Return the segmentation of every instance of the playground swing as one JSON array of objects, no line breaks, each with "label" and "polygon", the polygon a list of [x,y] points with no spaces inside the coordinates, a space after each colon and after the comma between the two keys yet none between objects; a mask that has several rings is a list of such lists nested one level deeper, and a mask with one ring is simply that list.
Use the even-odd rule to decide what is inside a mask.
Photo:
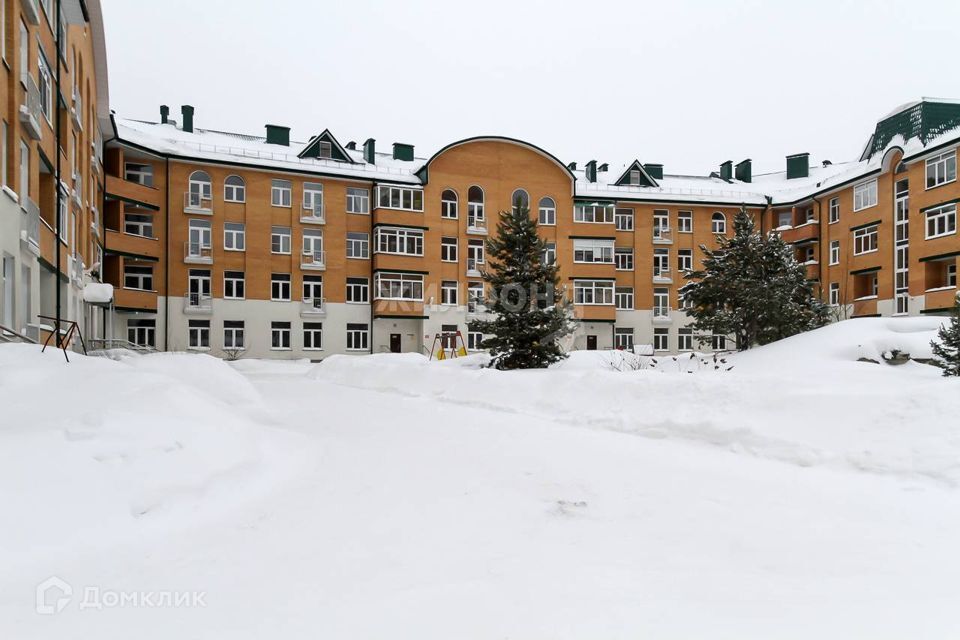
[{"label": "playground swing", "polygon": [[[430,353],[430,359],[445,360],[448,358],[462,357],[467,355],[467,348],[462,334],[459,330],[455,332],[440,332],[436,334]],[[447,347],[448,343],[451,346]],[[449,348],[449,353],[446,352]]]}]

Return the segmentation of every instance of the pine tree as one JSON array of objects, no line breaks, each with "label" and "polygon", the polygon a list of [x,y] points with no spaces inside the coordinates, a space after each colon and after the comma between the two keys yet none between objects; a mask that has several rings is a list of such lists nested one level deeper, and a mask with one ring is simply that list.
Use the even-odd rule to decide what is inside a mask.
[{"label": "pine tree", "polygon": [[518,204],[509,212],[501,212],[496,236],[488,239],[486,247],[492,268],[483,273],[484,280],[489,284],[492,304],[487,306],[495,315],[493,320],[469,322],[469,330],[490,335],[480,345],[489,350],[493,358],[491,366],[504,370],[513,369],[543,368],[566,357],[559,346],[559,340],[573,330],[560,290],[556,264],[544,264],[546,242],[537,234],[537,223],[529,214],[529,209]]},{"label": "pine tree", "polygon": [[950,322],[941,326],[938,332],[939,341],[930,341],[934,356],[934,364],[942,368],[944,376],[960,376],[960,295],[956,300]]},{"label": "pine tree", "polygon": [[775,232],[765,237],[756,231],[753,219],[743,208],[735,217],[733,238],[720,237],[720,247],[714,251],[700,245],[704,253],[703,268],[684,275],[689,282],[681,288],[680,294],[691,307],[687,312],[694,320],[692,325],[695,330],[706,335],[735,335],[738,351],[767,343],[827,324],[830,309],[813,292],[811,283],[807,280],[805,267],[796,261],[791,247]]}]

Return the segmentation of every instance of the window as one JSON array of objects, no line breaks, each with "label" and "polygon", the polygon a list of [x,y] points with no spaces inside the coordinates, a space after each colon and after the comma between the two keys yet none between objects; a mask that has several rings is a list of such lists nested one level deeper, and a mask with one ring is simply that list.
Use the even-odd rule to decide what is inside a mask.
[{"label": "window", "polygon": [[726,336],[722,335],[712,335],[711,338],[711,346],[714,351],[722,351],[726,350]]},{"label": "window", "polygon": [[226,222],[224,225],[224,249],[230,251],[245,251],[245,227],[244,223]]},{"label": "window", "polygon": [[346,303],[369,303],[369,280],[366,278],[346,278]]},{"label": "window", "polygon": [[226,178],[224,184],[224,201],[231,202],[241,203],[245,202],[245,183],[242,177],[235,175],[231,175]]},{"label": "window", "polygon": [[680,211],[678,214],[678,232],[685,233],[692,233],[693,229],[693,214],[689,211]]},{"label": "window", "polygon": [[829,204],[829,223],[832,224],[838,222],[840,218],[840,206],[839,197],[835,197],[830,199]]},{"label": "window", "polygon": [[829,265],[835,265],[839,264],[840,258],[840,243],[837,239],[830,242],[829,253]]},{"label": "window", "polygon": [[454,237],[441,237],[441,260],[447,262],[458,262],[458,240]]},{"label": "window", "polygon": [[188,181],[188,197],[187,206],[194,208],[210,208],[212,197],[212,183],[209,175],[204,171],[197,170],[190,174]]},{"label": "window", "polygon": [[323,235],[322,231],[315,229],[306,229],[303,231],[302,244],[302,254],[304,257],[304,264],[311,263],[315,265],[323,265],[325,262],[325,257],[323,249]]},{"label": "window", "polygon": [[574,262],[581,263],[614,263],[614,240],[592,239],[574,239]]},{"label": "window", "polygon": [[291,231],[290,227],[274,226],[271,229],[271,252],[275,254],[291,254]]},{"label": "window", "polygon": [[614,204],[584,203],[579,203],[575,205],[574,214],[574,222],[587,223],[614,223]]},{"label": "window", "polygon": [[443,281],[441,284],[441,305],[458,305],[458,283],[454,281]]},{"label": "window", "polygon": [[945,286],[952,287],[957,287],[957,264],[955,263],[953,264],[947,264],[945,272],[946,270]]},{"label": "window", "polygon": [[631,271],[634,269],[634,253],[632,248],[617,248],[615,251],[615,258],[616,270]]},{"label": "window", "polygon": [[322,350],[322,341],[323,325],[319,322],[305,322],[303,325],[303,346],[304,350]]},{"label": "window", "polygon": [[468,270],[475,270],[479,268],[479,265],[484,264],[485,260],[484,243],[482,240],[468,240],[468,247],[467,266]]},{"label": "window", "polygon": [[380,185],[377,189],[378,201],[377,206],[380,208],[387,208],[423,212],[423,191],[419,189],[388,185]]},{"label": "window", "polygon": [[30,169],[30,151],[28,146],[25,142],[21,140],[20,145],[20,166],[19,170],[20,186],[20,190],[19,194],[20,200],[20,204],[23,209],[27,209],[27,202],[30,195],[29,189]]},{"label": "window", "polygon": [[865,228],[858,229],[854,231],[854,255],[858,255],[878,251],[878,228],[876,224]]},{"label": "window", "polygon": [[441,218],[456,219],[458,216],[458,197],[455,191],[449,189],[442,191],[441,198]]},{"label": "window", "polygon": [[369,325],[365,324],[358,324],[348,323],[346,329],[347,332],[346,349],[352,351],[362,351],[368,349]]},{"label": "window", "polygon": [[635,169],[629,170],[629,185],[641,185],[641,172]]},{"label": "window", "polygon": [[279,179],[271,179],[271,205],[277,207],[286,207],[288,208],[292,206],[292,185],[291,181]]},{"label": "window", "polygon": [[678,251],[678,270],[681,272],[688,271],[692,271],[693,267],[693,259],[692,250],[688,249],[682,249]]},{"label": "window", "polygon": [[956,204],[953,203],[929,209],[925,211],[926,223],[926,239],[932,239],[956,233]]},{"label": "window", "polygon": [[244,321],[224,320],[224,327],[223,348],[233,350],[241,350],[245,348],[245,340],[244,331],[245,325]]},{"label": "window", "polygon": [[124,214],[124,232],[128,234],[151,238],[153,237],[153,216],[150,214],[145,214],[128,212]]},{"label": "window", "polygon": [[188,223],[188,239],[187,255],[192,258],[209,258],[211,254],[212,239],[211,220],[190,219]]},{"label": "window", "polygon": [[374,277],[375,299],[418,301],[423,301],[423,274],[417,274],[377,272]]},{"label": "window", "polygon": [[188,323],[188,347],[192,349],[209,349],[210,320],[199,320],[191,319]]},{"label": "window", "polygon": [[245,274],[241,271],[224,271],[224,299],[244,299],[245,295]]},{"label": "window", "polygon": [[614,305],[614,293],[615,283],[611,281],[574,280],[574,303],[581,305]]},{"label": "window", "polygon": [[482,226],[482,222],[485,218],[484,207],[484,191],[478,186],[474,185],[469,188],[468,193],[468,227]]},{"label": "window", "polygon": [[632,351],[634,344],[634,328],[619,328],[615,328],[615,338],[614,345],[616,349]]},{"label": "window", "polygon": [[511,196],[511,205],[514,211],[522,210],[524,209],[529,210],[529,195],[524,189],[516,189]]},{"label": "window", "polygon": [[481,350],[482,348],[483,334],[479,332],[471,331],[467,331],[467,349],[472,351]]},{"label": "window", "polygon": [[209,270],[201,269],[190,269],[188,273],[188,297],[187,302],[189,306],[202,306],[208,303],[211,296],[211,276]]},{"label": "window", "polygon": [[871,181],[854,186],[854,212],[877,205],[878,198],[877,191],[877,180],[871,180]]},{"label": "window", "polygon": [[669,317],[670,313],[669,296],[669,290],[665,288],[654,288],[653,316],[656,318],[659,317]]},{"label": "window", "polygon": [[398,227],[377,227],[374,231],[376,253],[422,256],[424,235],[423,230]]},{"label": "window", "polygon": [[129,319],[127,322],[127,340],[136,345],[144,347],[155,347],[155,331],[156,321],[153,319]]},{"label": "window", "polygon": [[630,287],[616,287],[615,292],[615,305],[617,310],[634,310],[634,290]]},{"label": "window", "polygon": [[669,255],[669,249],[654,249],[653,274],[653,278],[670,278]]},{"label": "window", "polygon": [[626,208],[617,208],[615,211],[615,227],[617,231],[630,231],[634,230],[634,210]]},{"label": "window", "polygon": [[724,214],[720,212],[716,212],[712,215],[711,224],[711,229],[713,234],[726,234],[726,219]]},{"label": "window", "polygon": [[348,187],[346,198],[346,212],[357,214],[369,214],[369,189]]},{"label": "window", "polygon": [[53,80],[51,74],[50,67],[41,49],[38,56],[38,86],[40,97],[40,105],[43,113],[48,122],[52,123],[53,111]]},{"label": "window", "polygon": [[800,249],[800,254],[801,262],[806,263],[813,263],[817,262],[816,257],[816,253],[813,244],[808,244]]},{"label": "window", "polygon": [[956,180],[957,169],[956,148],[926,160],[926,188],[928,189],[942,185]]},{"label": "window", "polygon": [[556,205],[554,200],[548,197],[544,197],[539,201],[538,210],[539,208],[538,221],[540,225],[556,225]]},{"label": "window", "polygon": [[669,350],[669,334],[667,328],[654,328],[654,349],[657,351],[664,351]]},{"label": "window", "polygon": [[323,196],[323,185],[319,183],[308,183],[303,184],[303,209],[312,213],[313,217],[322,219],[324,211]]},{"label": "window", "polygon": [[556,243],[546,243],[543,250],[542,260],[545,265],[553,265],[556,261]]},{"label": "window", "polygon": [[808,223],[815,222],[814,207],[810,207],[805,210],[804,217],[804,223]]},{"label": "window", "polygon": [[303,301],[315,308],[322,308],[323,304],[323,281],[322,276],[314,275],[305,275],[303,281]]},{"label": "window", "polygon": [[290,274],[279,274],[275,273],[271,275],[271,300],[278,301],[289,301],[291,298],[291,279]]},{"label": "window", "polygon": [[678,331],[678,350],[685,351],[693,351],[693,330],[690,328],[680,328]]},{"label": "window", "polygon": [[477,282],[469,282],[467,286],[467,294],[468,312],[475,313],[479,310],[478,307],[483,304],[484,296],[484,288],[483,283]]},{"label": "window", "polygon": [[346,258],[369,259],[369,234],[361,232],[348,232],[347,237]]},{"label": "window", "polygon": [[332,158],[332,144],[328,141],[319,141],[318,144],[318,157],[321,158],[328,159]]},{"label": "window", "polygon": [[290,350],[290,344],[291,322],[286,322],[275,321],[271,323],[271,350]]},{"label": "window", "polygon": [[839,305],[840,299],[840,284],[836,282],[832,282],[829,286],[829,304],[835,306]]},{"label": "window", "polygon": [[4,119],[2,122],[2,130],[0,130],[0,137],[2,137],[2,149],[0,149],[0,183],[3,187],[8,185],[8,164],[9,128],[7,123]]},{"label": "window", "polygon": [[787,210],[783,211],[777,212],[777,224],[778,228],[792,227],[793,221],[793,215],[792,211]]},{"label": "window", "polygon": [[153,290],[153,268],[148,266],[124,265],[124,288],[150,291]]},{"label": "window", "polygon": [[148,164],[135,163],[131,162],[125,162],[125,180],[149,187],[153,187],[153,173],[152,166]]},{"label": "window", "polygon": [[669,232],[669,212],[666,210],[655,210],[653,217],[653,241],[667,241],[670,239]]}]

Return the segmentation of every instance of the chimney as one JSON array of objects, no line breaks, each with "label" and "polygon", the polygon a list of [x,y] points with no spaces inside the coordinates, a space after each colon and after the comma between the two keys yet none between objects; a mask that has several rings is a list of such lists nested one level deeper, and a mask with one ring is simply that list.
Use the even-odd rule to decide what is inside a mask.
[{"label": "chimney", "polygon": [[266,124],[266,143],[285,146],[289,146],[290,140],[289,133],[291,128],[278,125]]},{"label": "chimney", "polygon": [[356,142],[354,141],[349,141],[346,145],[345,149],[352,150],[356,150]]},{"label": "chimney", "polygon": [[409,144],[396,142],[393,145],[393,160],[413,161],[414,157],[414,146]]},{"label": "chimney", "polygon": [[732,179],[733,175],[733,166],[732,161],[728,160],[720,164],[720,178],[728,181]]},{"label": "chimney", "polygon": [[161,124],[167,124],[169,120],[169,107],[166,105],[161,105],[160,108]]},{"label": "chimney", "polygon": [[644,164],[643,166],[646,172],[655,180],[663,180],[663,164]]},{"label": "chimney", "polygon": [[735,178],[740,181],[747,183],[752,183],[752,161],[748,158],[737,164],[735,168]]},{"label": "chimney", "polygon": [[809,153],[801,153],[786,157],[786,167],[787,179],[791,179],[808,177],[809,173]]},{"label": "chimney", "polygon": [[575,162],[570,162],[567,166],[568,170],[572,171],[576,171],[577,169],[577,163]]},{"label": "chimney", "polygon": [[596,159],[591,161],[587,162],[585,166],[585,173],[587,181],[592,183],[596,183],[597,163]]},{"label": "chimney", "polygon": [[609,168],[609,167],[608,163],[604,163],[600,165],[599,164],[598,171],[601,172],[607,172]]},{"label": "chimney", "polygon": [[193,133],[193,125],[194,107],[189,105],[184,105],[181,107],[182,117],[182,131]]},{"label": "chimney", "polygon": [[375,139],[370,138],[365,141],[363,146],[364,152],[364,158],[367,163],[371,164],[375,164]]}]

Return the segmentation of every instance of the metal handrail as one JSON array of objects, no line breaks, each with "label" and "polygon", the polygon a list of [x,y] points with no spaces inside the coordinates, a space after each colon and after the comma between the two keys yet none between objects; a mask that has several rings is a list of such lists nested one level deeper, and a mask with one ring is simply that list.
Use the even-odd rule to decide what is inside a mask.
[{"label": "metal handrail", "polygon": [[184,208],[205,211],[212,211],[212,197],[205,196],[201,193],[188,191],[184,193]]},{"label": "metal handrail", "polygon": [[208,309],[212,308],[212,296],[198,293],[187,293],[184,297],[184,301],[185,307],[192,309]]},{"label": "metal handrail", "polygon": [[37,341],[19,332],[4,325],[0,325],[0,341],[9,342],[13,342],[18,341],[33,344],[38,344]]},{"label": "metal handrail", "polygon": [[319,250],[312,251],[303,251],[301,263],[303,265],[312,265],[321,266],[325,265],[325,251]]},{"label": "metal handrail", "polygon": [[38,86],[32,75],[28,73],[21,73],[21,82],[25,85],[24,102],[22,106],[26,108],[27,112],[39,122],[42,111],[41,104],[41,98]]},{"label": "metal handrail", "polygon": [[[139,345],[124,339],[106,338],[94,339],[90,340],[91,345],[95,347],[95,350],[106,350],[120,348],[138,352],[149,353],[157,353],[156,348],[144,345]],[[100,349],[96,349],[96,345],[100,345]]]}]

